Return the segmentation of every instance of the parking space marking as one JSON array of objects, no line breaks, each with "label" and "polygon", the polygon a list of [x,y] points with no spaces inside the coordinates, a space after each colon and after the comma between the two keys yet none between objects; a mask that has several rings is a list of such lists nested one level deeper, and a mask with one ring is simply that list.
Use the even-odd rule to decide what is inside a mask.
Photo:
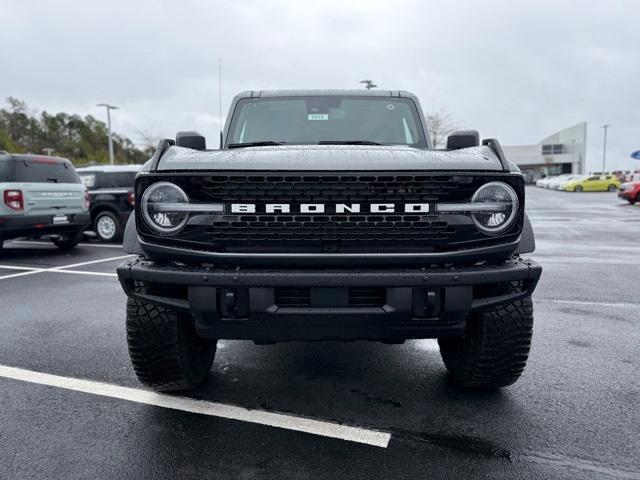
[{"label": "parking space marking", "polygon": [[[124,245],[118,244],[101,244],[83,243],[79,243],[78,246],[89,247],[107,248],[111,248],[122,249]],[[11,243],[24,244],[28,244],[44,246],[49,246],[54,247],[54,245],[50,243],[46,242],[33,241],[23,240],[12,240]]]},{"label": "parking space marking", "polygon": [[118,256],[82,262],[77,263],[63,266],[49,268],[48,271],[55,270],[59,270],[89,265],[106,262],[112,261],[119,260],[135,256],[136,255],[127,254]]},{"label": "parking space marking", "polygon": [[16,270],[25,270],[24,272],[16,273],[3,276],[0,276],[0,280],[46,272],[63,273],[101,276],[116,277],[118,274],[103,272],[96,272],[73,270],[66,270],[72,268],[106,262],[125,259],[136,256],[134,255],[128,254],[118,256],[82,262],[62,266],[47,268],[39,268],[19,266],[1,265],[0,268]]},{"label": "parking space marking", "polygon": [[331,438],[383,448],[387,448],[392,435],[387,432],[345,425],[332,422],[312,419],[274,412],[247,409],[242,407],[177,396],[156,393],[152,391],[138,389],[82,379],[60,376],[0,365],[0,377],[25,382],[59,388],[164,408],[202,415],[217,417],[278,428]]},{"label": "parking space marking", "polygon": [[548,298],[540,298],[541,301],[556,303],[569,304],[573,305],[596,306],[610,307],[629,308],[637,309],[640,308],[640,303],[622,302],[607,302],[587,301],[571,300],[567,300]]},{"label": "parking space marking", "polygon": [[5,275],[4,276],[0,276],[0,280],[1,280],[29,275],[30,275],[46,271],[45,269],[36,269],[32,270],[26,271],[23,272]]},{"label": "parking space marking", "polygon": [[9,265],[0,265],[0,269],[15,270],[22,270],[29,271],[42,270],[42,268],[34,267],[17,266]]},{"label": "parking space marking", "polygon": [[117,277],[116,273],[101,272],[97,272],[77,270],[49,270],[48,273],[61,273],[68,274],[87,275],[100,276],[113,277]]}]

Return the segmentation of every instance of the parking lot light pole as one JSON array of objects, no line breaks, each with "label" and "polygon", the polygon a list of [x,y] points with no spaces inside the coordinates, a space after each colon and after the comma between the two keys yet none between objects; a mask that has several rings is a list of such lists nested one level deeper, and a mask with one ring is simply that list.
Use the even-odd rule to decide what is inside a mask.
[{"label": "parking lot light pole", "polygon": [[604,131],[603,150],[603,159],[602,174],[604,175],[606,171],[605,169],[606,161],[607,138],[607,132],[608,128],[612,125],[608,124],[606,124],[601,127]]},{"label": "parking lot light pole", "polygon": [[110,112],[112,110],[118,109],[119,107],[111,105],[105,103],[97,104],[97,106],[101,107],[105,107],[107,112],[108,128],[108,139],[109,161],[112,166],[114,162],[113,143],[111,127]]}]

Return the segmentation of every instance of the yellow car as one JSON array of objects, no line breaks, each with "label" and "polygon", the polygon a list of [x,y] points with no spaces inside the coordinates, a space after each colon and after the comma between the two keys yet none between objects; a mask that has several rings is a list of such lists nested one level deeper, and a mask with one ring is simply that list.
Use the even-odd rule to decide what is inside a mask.
[{"label": "yellow car", "polygon": [[566,183],[564,186],[564,190],[573,192],[592,191],[617,191],[620,186],[620,181],[616,176],[610,175],[596,175],[594,176],[587,176],[576,179]]}]

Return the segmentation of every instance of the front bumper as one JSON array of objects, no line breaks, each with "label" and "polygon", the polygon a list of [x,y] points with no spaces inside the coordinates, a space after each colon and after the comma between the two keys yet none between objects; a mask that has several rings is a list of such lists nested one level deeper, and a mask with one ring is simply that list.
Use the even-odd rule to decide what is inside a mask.
[{"label": "front bumper", "polygon": [[[261,343],[295,340],[352,340],[361,339],[399,342],[411,338],[427,338],[460,335],[464,332],[466,317],[472,311],[515,301],[532,293],[541,275],[541,267],[533,261],[514,258],[499,264],[462,267],[373,269],[333,268],[320,269],[304,268],[210,268],[164,265],[140,259],[123,264],[116,270],[120,281],[128,297],[154,304],[191,313],[195,319],[197,332],[206,338],[249,339]],[[375,299],[361,303],[357,296],[362,290],[375,293]],[[282,292],[289,292],[298,299],[293,302]]]},{"label": "front bumper", "polygon": [[618,193],[618,197],[627,200],[631,200],[635,199],[638,195],[634,190],[629,190],[627,191],[619,191]]},{"label": "front bumper", "polygon": [[25,216],[0,216],[0,239],[8,239],[20,237],[36,237],[50,235],[60,235],[73,234],[85,229],[90,223],[90,214],[88,213],[68,214],[68,222],[63,224],[53,224],[53,215]]}]

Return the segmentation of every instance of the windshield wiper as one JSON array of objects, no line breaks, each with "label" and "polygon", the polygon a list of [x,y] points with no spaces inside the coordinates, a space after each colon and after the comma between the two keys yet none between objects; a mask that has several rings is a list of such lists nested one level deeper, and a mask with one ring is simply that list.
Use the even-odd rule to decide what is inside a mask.
[{"label": "windshield wiper", "polygon": [[366,140],[348,140],[344,141],[336,140],[324,140],[317,143],[320,145],[382,145],[382,144],[374,141]]},{"label": "windshield wiper", "polygon": [[247,147],[266,146],[270,146],[283,145],[287,142],[267,141],[258,141],[256,142],[234,143],[227,144],[227,148],[240,148]]}]

